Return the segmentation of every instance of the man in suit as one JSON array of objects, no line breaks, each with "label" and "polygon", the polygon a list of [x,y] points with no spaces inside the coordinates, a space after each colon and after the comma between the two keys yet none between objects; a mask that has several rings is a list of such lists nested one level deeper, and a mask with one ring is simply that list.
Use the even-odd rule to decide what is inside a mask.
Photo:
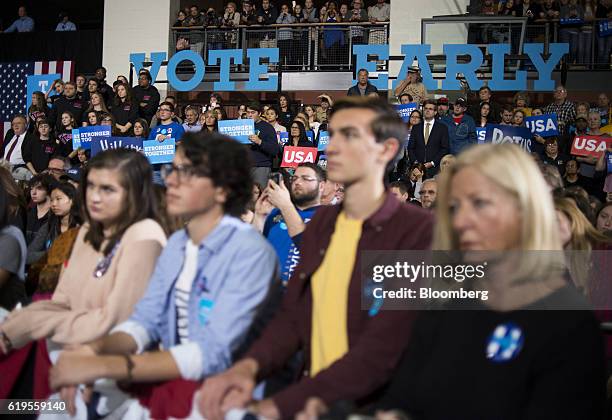
[{"label": "man in suit", "polygon": [[12,176],[17,180],[28,181],[33,175],[27,167],[23,157],[22,150],[26,150],[30,147],[30,143],[35,140],[33,134],[27,133],[26,129],[27,119],[24,115],[19,114],[14,116],[11,124],[12,128],[7,131],[2,143],[0,150],[0,157],[5,160],[10,164]]},{"label": "man in suit", "polygon": [[424,117],[422,122],[412,128],[408,151],[409,158],[411,163],[418,162],[424,164],[426,169],[425,178],[433,177],[439,170],[440,161],[444,155],[449,154],[449,145],[448,130],[445,125],[435,118],[437,109],[436,101],[431,100],[426,100],[423,104],[423,113]]}]

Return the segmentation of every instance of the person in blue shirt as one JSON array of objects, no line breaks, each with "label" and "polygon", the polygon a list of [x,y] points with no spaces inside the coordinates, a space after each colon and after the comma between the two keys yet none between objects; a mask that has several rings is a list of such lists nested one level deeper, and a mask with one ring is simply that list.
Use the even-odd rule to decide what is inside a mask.
[{"label": "person in blue shirt", "polygon": [[457,156],[464,148],[477,143],[476,132],[476,127],[474,119],[469,115],[465,113],[467,109],[467,102],[464,97],[459,97],[455,102],[453,106],[453,113],[445,116],[439,120],[448,126],[450,153]]},{"label": "person in blue shirt", "polygon": [[[159,106],[159,119],[160,123],[156,126],[152,128],[149,134],[148,140],[156,140],[159,142],[169,139],[174,139],[178,145],[180,141],[185,133],[183,126],[177,122],[173,120],[175,107],[171,102],[164,101]],[[163,185],[163,181],[161,177],[161,165],[155,164],[153,167],[153,179],[154,183]]]},{"label": "person in blue shirt", "polygon": [[179,142],[185,133],[184,129],[181,124],[173,121],[174,111],[174,105],[169,102],[162,102],[159,106],[160,124],[152,128],[148,140],[155,140],[162,142],[167,139],[173,139],[177,142]]},{"label": "person in blue shirt", "polygon": [[[236,141],[219,134],[207,134],[189,133],[179,147],[172,164],[164,167],[168,214],[189,220],[185,228],[172,235],[158,260],[147,290],[128,320],[115,327],[110,334],[75,350],[63,352],[50,375],[51,386],[70,401],[68,406],[73,407],[75,385],[91,383],[100,378],[131,382],[167,382],[155,386],[177,386],[171,400],[163,403],[169,410],[182,406],[175,399],[191,400],[200,380],[227,369],[259,323],[261,314],[270,304],[270,297],[278,284],[278,265],[274,249],[253,227],[239,220],[252,196],[249,151]],[[150,405],[161,404],[150,397]],[[135,400],[122,406],[140,404]],[[185,417],[171,412],[170,417]],[[152,411],[150,417],[160,418]]]},{"label": "person in blue shirt", "polygon": [[27,15],[27,11],[25,6],[20,6],[18,10],[19,19],[15,20],[4,32],[10,33],[11,32],[33,32],[34,28],[34,20]]},{"label": "person in blue shirt", "polygon": [[59,16],[60,20],[61,20],[58,24],[55,30],[58,31],[76,31],[77,29],[75,24],[69,20],[69,15],[65,12],[61,12]]},{"label": "person in blue shirt", "polygon": [[276,251],[281,267],[281,279],[285,287],[300,259],[299,244],[293,239],[302,233],[321,203],[321,197],[324,187],[325,175],[323,170],[317,165],[313,163],[303,163],[298,166],[290,180],[290,190],[287,189],[284,182],[277,183],[273,180],[269,181],[267,189],[263,191],[257,202],[253,223],[271,243]]}]

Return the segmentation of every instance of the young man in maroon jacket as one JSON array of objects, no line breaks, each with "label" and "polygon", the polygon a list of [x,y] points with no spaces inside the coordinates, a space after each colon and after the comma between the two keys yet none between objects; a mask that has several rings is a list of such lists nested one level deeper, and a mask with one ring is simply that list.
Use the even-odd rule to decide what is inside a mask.
[{"label": "young man in maroon jacket", "polygon": [[[406,137],[405,125],[389,105],[375,98],[351,98],[338,102],[334,107],[329,126],[330,140],[327,150],[329,179],[346,185],[343,205],[321,207],[300,238],[302,258],[291,279],[280,310],[245,356],[226,372],[206,380],[201,388],[199,406],[201,413],[209,420],[221,419],[229,409],[248,406],[250,411],[270,419],[293,418],[313,396],[323,403],[329,405],[342,400],[356,401],[358,405],[387,383],[409,339],[411,327],[415,313],[410,311],[382,311],[375,313],[361,309],[362,288],[360,274],[362,252],[369,250],[428,249],[432,234],[432,218],[425,210],[401,203],[385,189],[383,182],[386,172],[395,160]],[[306,367],[300,380],[265,400],[252,404],[251,397],[255,384],[281,368],[300,349],[306,357]]]}]

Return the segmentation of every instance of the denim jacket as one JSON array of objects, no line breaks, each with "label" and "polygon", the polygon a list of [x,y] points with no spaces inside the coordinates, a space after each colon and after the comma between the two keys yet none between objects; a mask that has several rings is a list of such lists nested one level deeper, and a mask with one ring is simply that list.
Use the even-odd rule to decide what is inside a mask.
[{"label": "denim jacket", "polygon": [[172,235],[159,258],[145,295],[137,304],[131,318],[113,330],[130,334],[138,344],[138,352],[158,343],[172,354],[184,379],[195,380],[220,372],[230,367],[236,352],[243,344],[254,321],[279,275],[277,258],[274,250],[262,236],[250,226],[233,217],[225,216],[219,224],[199,245],[197,269],[189,296],[189,343],[179,343],[178,339],[175,297],[175,284],[181,272],[184,261],[186,243],[190,239],[185,228]]},{"label": "denim jacket", "polygon": [[447,115],[439,120],[448,126],[449,138],[450,153],[457,156],[464,148],[477,143],[476,132],[476,127],[474,119],[465,113],[460,123],[456,125],[453,119],[452,115]]}]

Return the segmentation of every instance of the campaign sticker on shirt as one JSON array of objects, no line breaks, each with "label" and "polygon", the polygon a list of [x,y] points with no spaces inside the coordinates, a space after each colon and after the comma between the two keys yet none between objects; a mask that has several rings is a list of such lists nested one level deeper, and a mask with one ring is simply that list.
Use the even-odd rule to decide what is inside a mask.
[{"label": "campaign sticker on shirt", "polygon": [[203,326],[207,323],[211,313],[214,306],[214,301],[203,297],[199,299],[198,310],[198,319],[201,326]]},{"label": "campaign sticker on shirt", "polygon": [[512,322],[497,325],[487,340],[486,357],[493,362],[502,363],[509,361],[517,357],[523,348],[524,340],[524,336],[521,328]]}]

